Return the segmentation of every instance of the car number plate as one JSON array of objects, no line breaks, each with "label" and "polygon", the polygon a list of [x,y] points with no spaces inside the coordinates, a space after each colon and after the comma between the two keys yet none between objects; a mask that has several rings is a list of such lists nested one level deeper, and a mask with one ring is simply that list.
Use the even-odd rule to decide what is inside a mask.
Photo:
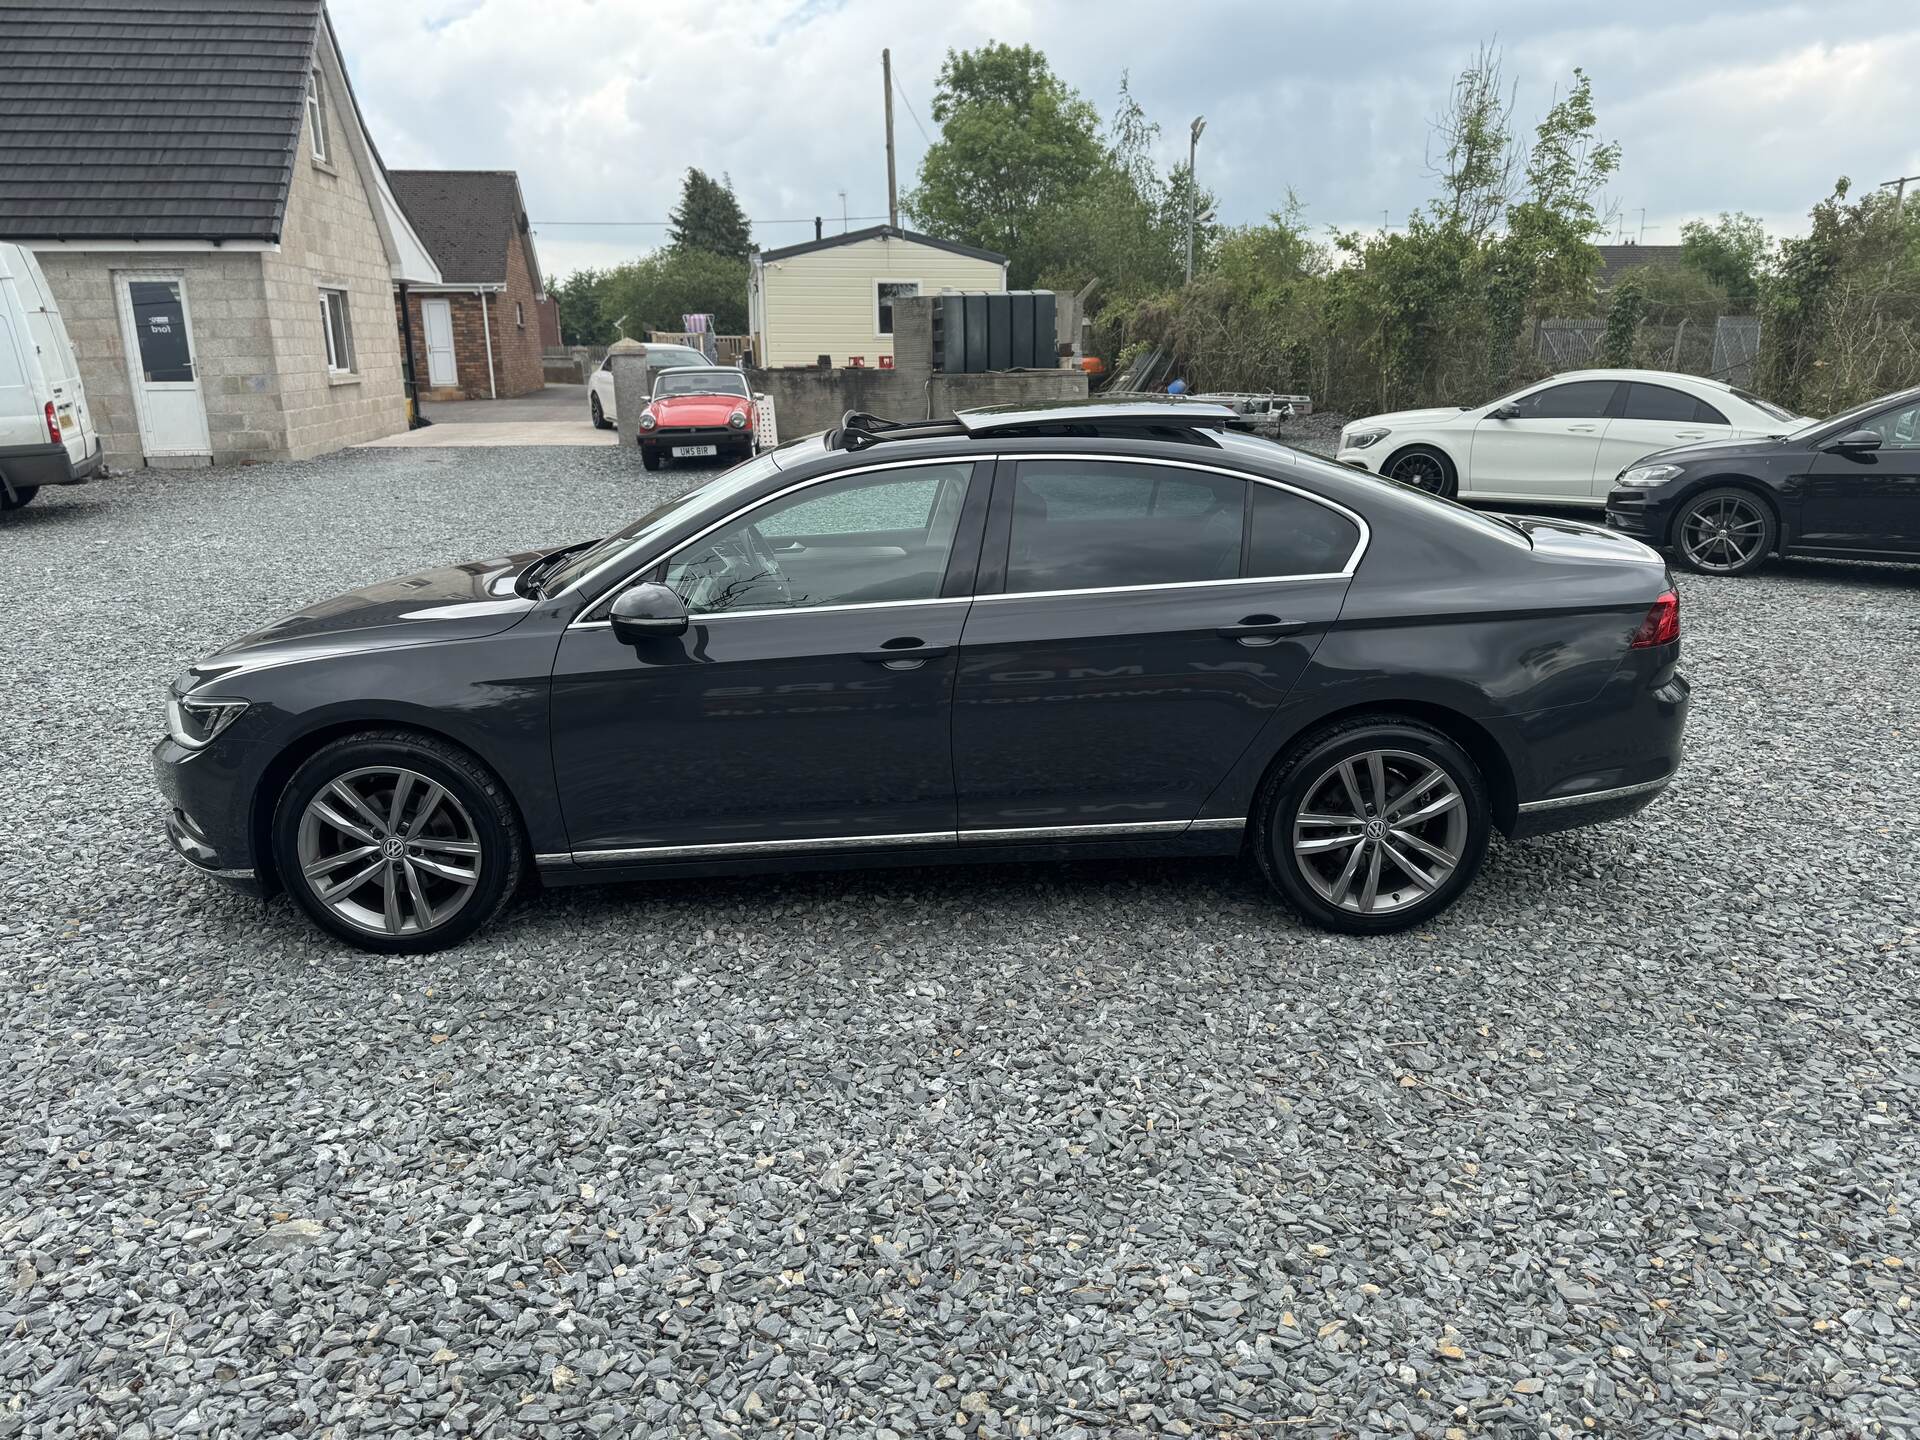
[{"label": "car number plate", "polygon": [[707,445],[677,446],[672,449],[673,456],[677,458],[688,457],[709,457],[717,455],[717,445]]},{"label": "car number plate", "polygon": [[72,410],[62,408],[58,412],[58,421],[63,431],[74,430],[76,426]]}]

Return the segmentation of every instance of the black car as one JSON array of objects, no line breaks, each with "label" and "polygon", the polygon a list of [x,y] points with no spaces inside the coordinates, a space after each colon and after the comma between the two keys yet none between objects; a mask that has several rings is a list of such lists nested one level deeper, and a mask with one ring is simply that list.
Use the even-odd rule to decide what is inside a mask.
[{"label": "black car", "polygon": [[1700,443],[1656,452],[1620,473],[1607,501],[1607,526],[1672,551],[1690,568],[1708,574],[1735,575],[1751,572],[1773,554],[1880,560],[1920,560],[1920,388],[1898,393],[1781,436]]},{"label": "black car", "polygon": [[396,579],[313,606],[197,663],[176,682],[155,760],[174,846],[199,868],[259,890],[282,885],[328,931],[373,950],[422,951],[466,937],[534,876],[548,884],[759,869],[1251,852],[1274,885],[1313,922],[1358,933],[1415,925],[1455,900],[1475,874],[1492,831],[1528,835],[1630,814],[1667,785],[1679,762],[1689,686],[1679,669],[1678,601],[1661,558],[1640,543],[1569,521],[1499,519],[1239,433],[1224,406],[1165,403],[978,411],[951,422],[895,426],[863,416],[745,463],[600,541]]}]

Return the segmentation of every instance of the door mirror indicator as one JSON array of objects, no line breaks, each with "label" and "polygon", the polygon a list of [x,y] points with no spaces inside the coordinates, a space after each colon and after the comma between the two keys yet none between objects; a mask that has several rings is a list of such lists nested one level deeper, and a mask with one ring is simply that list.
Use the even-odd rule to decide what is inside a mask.
[{"label": "door mirror indicator", "polygon": [[626,642],[684,635],[689,627],[688,611],[680,597],[668,586],[654,582],[644,582],[630,587],[617,597],[609,612],[611,626],[617,636]]},{"label": "door mirror indicator", "polygon": [[1521,414],[1517,405],[1507,403],[1496,406],[1488,412],[1488,418],[1501,420],[1517,418]]},{"label": "door mirror indicator", "polygon": [[1882,447],[1883,438],[1877,431],[1869,429],[1861,429],[1841,435],[1831,442],[1831,448],[1842,451],[1875,451]]}]

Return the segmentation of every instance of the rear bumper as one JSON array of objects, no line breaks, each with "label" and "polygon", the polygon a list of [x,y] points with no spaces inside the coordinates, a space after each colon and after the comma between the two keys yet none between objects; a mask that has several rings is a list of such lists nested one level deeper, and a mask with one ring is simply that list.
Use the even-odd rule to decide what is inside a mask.
[{"label": "rear bumper", "polygon": [[1510,836],[1517,839],[1556,832],[1622,818],[1647,807],[1671,782],[1680,768],[1691,689],[1687,676],[1675,666],[1651,688],[1639,689],[1647,682],[1630,673],[1615,678],[1621,703],[1601,705],[1609,712],[1588,735],[1563,735],[1560,752],[1573,762],[1550,785],[1531,794],[1521,790]]},{"label": "rear bumper", "polygon": [[91,454],[78,463],[72,462],[64,444],[52,443],[30,446],[0,447],[0,473],[13,488],[21,489],[82,483],[100,472],[104,457],[103,444],[96,436]]}]

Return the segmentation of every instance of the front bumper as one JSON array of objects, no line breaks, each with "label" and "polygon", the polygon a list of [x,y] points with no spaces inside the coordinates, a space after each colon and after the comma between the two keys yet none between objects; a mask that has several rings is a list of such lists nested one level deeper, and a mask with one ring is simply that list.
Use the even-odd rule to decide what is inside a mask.
[{"label": "front bumper", "polygon": [[1337,451],[1335,458],[1338,463],[1360,470],[1371,472],[1373,467],[1369,463],[1369,458],[1374,451],[1345,448]]},{"label": "front bumper", "polygon": [[743,429],[721,426],[713,427],[670,429],[658,429],[641,433],[640,444],[644,449],[661,451],[670,455],[673,448],[681,446],[715,445],[720,453],[749,450],[753,443],[753,433],[751,427]]},{"label": "front bumper", "polygon": [[1647,488],[1616,487],[1609,493],[1605,514],[1605,525],[1609,530],[1636,538],[1657,548],[1664,545],[1667,533],[1670,505]]},{"label": "front bumper", "polygon": [[241,797],[249,793],[236,773],[233,756],[221,753],[228,747],[218,745],[201,750],[190,750],[164,736],[151,752],[156,783],[167,809],[164,828],[176,853],[198,871],[249,894],[264,895],[272,887],[263,879],[248,831],[248,808]]}]

